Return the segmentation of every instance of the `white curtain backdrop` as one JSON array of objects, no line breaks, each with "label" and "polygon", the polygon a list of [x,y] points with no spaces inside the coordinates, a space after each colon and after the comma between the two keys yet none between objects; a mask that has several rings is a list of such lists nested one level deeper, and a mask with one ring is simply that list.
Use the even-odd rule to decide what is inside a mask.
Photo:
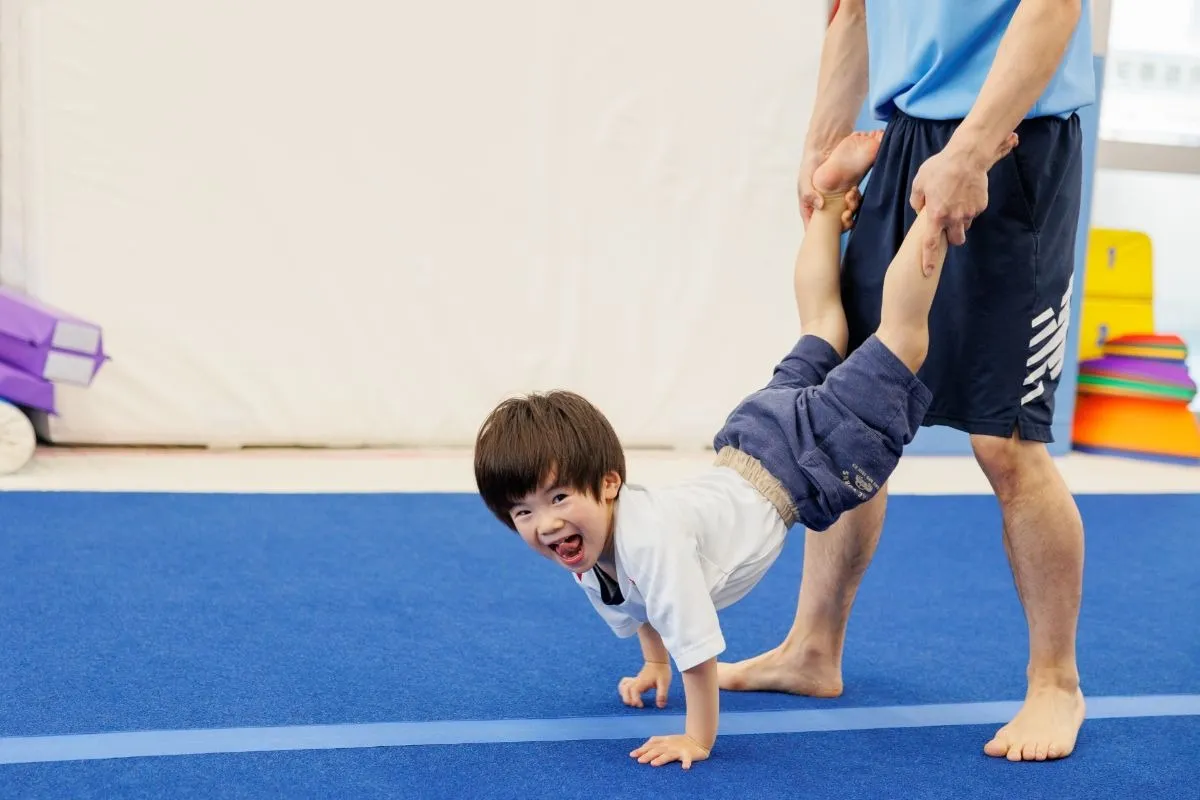
[{"label": "white curtain backdrop", "polygon": [[64,387],[48,433],[60,442],[150,444],[468,445],[488,408],[510,393],[564,386],[587,394],[609,415],[627,445],[704,446],[735,401],[765,381],[798,332],[791,289],[792,258],[801,236],[793,181],[815,88],[826,3],[754,0],[739,4],[565,0],[297,3],[284,0],[13,0],[0,5],[2,179],[0,279],[103,325],[111,361],[88,389]]}]

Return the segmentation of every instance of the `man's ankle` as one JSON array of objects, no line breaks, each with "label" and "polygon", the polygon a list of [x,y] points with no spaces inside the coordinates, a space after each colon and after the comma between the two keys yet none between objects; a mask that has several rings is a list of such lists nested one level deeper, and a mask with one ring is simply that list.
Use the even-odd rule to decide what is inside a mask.
[{"label": "man's ankle", "polygon": [[1077,665],[1071,663],[1069,664],[1041,665],[1037,666],[1031,665],[1027,667],[1027,680],[1030,687],[1046,687],[1072,691],[1078,690],[1080,683],[1080,678]]},{"label": "man's ankle", "polygon": [[841,643],[837,637],[831,634],[817,635],[807,633],[803,635],[789,634],[782,644],[781,649],[786,656],[806,664],[818,664],[839,667],[841,659],[842,649]]}]

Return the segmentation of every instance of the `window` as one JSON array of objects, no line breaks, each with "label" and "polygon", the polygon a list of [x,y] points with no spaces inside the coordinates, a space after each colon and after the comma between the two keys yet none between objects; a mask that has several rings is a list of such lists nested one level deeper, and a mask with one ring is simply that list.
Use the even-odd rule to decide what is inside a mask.
[{"label": "window", "polygon": [[1152,3],[1135,0],[1111,0],[1108,48],[1099,124],[1101,140],[1117,143],[1159,145],[1171,147],[1200,148],[1200,0],[1156,0]]}]

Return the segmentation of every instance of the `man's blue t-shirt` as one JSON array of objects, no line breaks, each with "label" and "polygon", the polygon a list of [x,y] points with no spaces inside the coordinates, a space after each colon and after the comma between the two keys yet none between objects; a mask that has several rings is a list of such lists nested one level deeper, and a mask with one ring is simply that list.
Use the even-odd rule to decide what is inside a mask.
[{"label": "man's blue t-shirt", "polygon": [[[866,17],[869,45],[870,109],[878,119],[888,120],[896,109],[911,117],[933,120],[959,120],[969,113],[992,65],[999,44],[1021,0],[866,0]],[[1083,0],[1082,16],[1060,66],[1028,116],[1066,116],[1096,101],[1091,32],[1091,0]]]}]

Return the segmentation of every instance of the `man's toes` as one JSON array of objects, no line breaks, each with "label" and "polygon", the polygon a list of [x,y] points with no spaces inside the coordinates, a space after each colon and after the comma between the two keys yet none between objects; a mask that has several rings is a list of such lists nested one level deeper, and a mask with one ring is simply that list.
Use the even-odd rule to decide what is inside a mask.
[{"label": "man's toes", "polygon": [[986,744],[984,748],[986,754],[993,757],[1004,757],[1011,762],[1032,761],[1042,762],[1049,760],[1055,760],[1066,757],[1070,752],[1070,748],[1060,745],[1052,744],[1042,740],[1036,740],[1028,742],[1013,742],[1004,735],[998,734],[995,738]]},{"label": "man's toes", "polygon": [[994,757],[1001,757],[1010,754],[1010,749],[1007,737],[1007,732],[1003,729],[998,732],[994,738],[985,745],[984,750],[987,755]]}]

